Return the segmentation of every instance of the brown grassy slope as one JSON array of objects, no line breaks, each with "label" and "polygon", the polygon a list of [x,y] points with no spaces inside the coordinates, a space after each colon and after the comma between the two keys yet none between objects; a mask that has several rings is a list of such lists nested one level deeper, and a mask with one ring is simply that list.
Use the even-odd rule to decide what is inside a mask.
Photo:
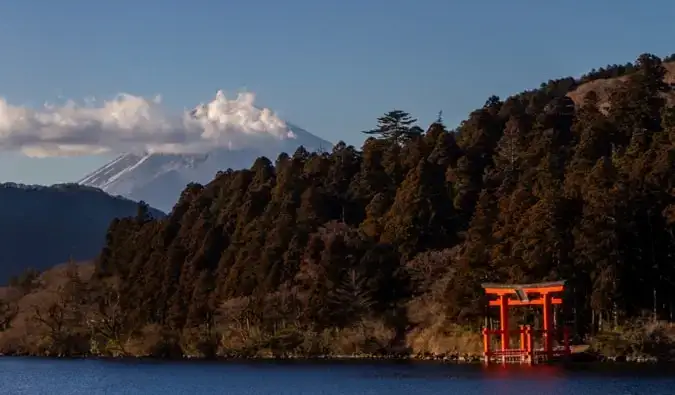
[{"label": "brown grassy slope", "polygon": [[[611,90],[617,87],[628,79],[630,76],[622,76],[622,77],[607,79],[600,79],[583,84],[567,95],[569,97],[578,105],[582,104],[584,98],[589,92],[593,91],[597,94],[602,106],[606,108]],[[675,84],[675,62],[663,63],[666,70],[666,74],[664,80],[666,83]],[[666,96],[670,104],[675,106],[675,92],[672,92]]]}]

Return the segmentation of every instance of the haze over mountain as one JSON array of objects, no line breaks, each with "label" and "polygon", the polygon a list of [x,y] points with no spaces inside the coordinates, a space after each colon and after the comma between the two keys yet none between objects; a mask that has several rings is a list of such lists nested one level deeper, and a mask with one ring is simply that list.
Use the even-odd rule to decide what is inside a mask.
[{"label": "haze over mountain", "polygon": [[[11,276],[18,275],[28,268],[41,270],[72,259],[78,261],[95,258],[105,243],[106,232],[113,219],[136,215],[138,203],[124,198],[111,196],[98,189],[74,184],[61,184],[50,186],[34,186],[10,183],[2,183],[0,187],[0,200],[3,204],[0,208],[0,266],[0,284],[6,283]],[[155,217],[163,217],[164,213],[150,208],[150,214]]]}]

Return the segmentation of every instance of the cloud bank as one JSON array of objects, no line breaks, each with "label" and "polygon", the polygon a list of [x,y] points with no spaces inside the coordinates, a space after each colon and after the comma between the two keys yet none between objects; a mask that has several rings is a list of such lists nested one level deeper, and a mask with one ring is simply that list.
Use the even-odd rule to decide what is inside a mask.
[{"label": "cloud bank", "polygon": [[191,110],[180,113],[170,112],[163,106],[159,97],[149,99],[128,94],[121,94],[111,100],[100,103],[91,101],[81,105],[70,101],[60,106],[46,105],[38,109],[14,106],[0,97],[0,149],[18,151],[33,157],[90,155],[111,152],[117,153],[141,151],[175,153],[196,153],[209,151],[219,147],[232,149],[267,144],[271,141],[296,138],[284,122],[268,109],[260,109],[254,106],[255,97],[254,93],[239,93],[235,99],[228,99],[222,91],[218,91],[214,99]]}]

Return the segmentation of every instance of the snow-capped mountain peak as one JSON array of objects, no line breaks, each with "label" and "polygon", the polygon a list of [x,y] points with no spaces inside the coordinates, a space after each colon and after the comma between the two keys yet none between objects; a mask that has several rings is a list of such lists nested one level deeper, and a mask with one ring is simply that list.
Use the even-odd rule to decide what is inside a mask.
[{"label": "snow-capped mountain peak", "polygon": [[[135,200],[143,200],[149,204],[166,212],[170,211],[187,184],[191,182],[207,183],[213,179],[218,171],[229,168],[236,169],[247,168],[260,156],[266,156],[272,160],[282,152],[293,153],[299,146],[303,146],[308,150],[330,149],[333,145],[290,123],[286,123],[289,132],[281,139],[261,140],[260,145],[232,149],[224,148],[217,148],[209,152],[196,154],[153,153],[144,152],[123,154],[78,181],[79,184],[97,187],[113,195],[120,195]],[[200,116],[199,107],[192,111],[192,116]]]}]

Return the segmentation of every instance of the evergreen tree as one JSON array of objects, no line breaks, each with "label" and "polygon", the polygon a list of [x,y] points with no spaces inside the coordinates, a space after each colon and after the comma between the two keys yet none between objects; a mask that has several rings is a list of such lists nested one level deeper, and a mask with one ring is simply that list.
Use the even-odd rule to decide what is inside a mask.
[{"label": "evergreen tree", "polygon": [[423,130],[414,124],[418,121],[408,113],[401,110],[393,110],[386,113],[381,117],[378,118],[378,123],[377,128],[362,132],[369,135],[376,135],[391,142],[402,143],[408,140],[418,137],[422,134]]}]

